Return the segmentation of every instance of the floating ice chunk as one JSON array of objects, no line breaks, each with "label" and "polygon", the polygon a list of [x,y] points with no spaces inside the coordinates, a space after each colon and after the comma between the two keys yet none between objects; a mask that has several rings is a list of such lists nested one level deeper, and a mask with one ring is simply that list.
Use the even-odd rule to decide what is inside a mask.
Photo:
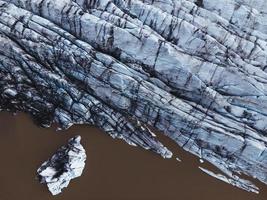
[{"label": "floating ice chunk", "polygon": [[70,180],[75,178],[81,176],[82,173],[85,166],[86,155],[85,151],[83,147],[80,143],[81,137],[77,136],[69,140],[68,144],[60,148],[49,160],[45,161],[37,171],[39,179],[41,183],[46,183],[50,192],[54,195],[61,193],[62,189],[68,186]]}]

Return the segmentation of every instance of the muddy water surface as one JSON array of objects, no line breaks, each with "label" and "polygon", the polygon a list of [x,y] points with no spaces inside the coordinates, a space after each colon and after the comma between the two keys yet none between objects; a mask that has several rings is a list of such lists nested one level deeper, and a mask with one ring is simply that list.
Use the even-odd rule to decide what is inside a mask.
[{"label": "muddy water surface", "polygon": [[[261,193],[257,195],[240,190],[206,175],[197,168],[200,164],[196,158],[181,150],[171,141],[164,137],[159,138],[184,161],[180,163],[174,159],[170,160],[165,160],[157,155],[139,148],[129,146],[122,141],[113,139],[98,129],[88,126],[75,126],[66,131],[56,131],[55,126],[47,129],[36,127],[27,115],[21,114],[14,116],[8,113],[0,113],[0,159],[0,200],[116,200],[267,200],[267,187],[262,184],[258,184],[261,188]],[[72,181],[69,186],[62,194],[53,197],[48,191],[45,185],[39,184],[35,177],[35,173],[40,164],[52,155],[58,148],[66,143],[68,139],[78,134],[82,136],[82,143],[86,150],[88,157],[84,174],[80,177]]]}]

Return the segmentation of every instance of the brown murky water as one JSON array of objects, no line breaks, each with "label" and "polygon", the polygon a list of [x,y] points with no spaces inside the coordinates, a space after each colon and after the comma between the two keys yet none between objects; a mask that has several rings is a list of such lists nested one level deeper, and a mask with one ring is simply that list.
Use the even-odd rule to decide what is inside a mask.
[{"label": "brown murky water", "polygon": [[[267,200],[267,187],[262,184],[258,184],[261,188],[261,193],[258,195],[246,192],[228,185],[209,176],[197,169],[199,162],[196,158],[181,150],[172,142],[166,138],[161,137],[161,140],[183,160],[183,162],[178,162],[174,159],[166,160],[157,155],[139,148],[129,146],[122,141],[113,139],[99,130],[95,128],[87,126],[75,126],[66,131],[56,132],[54,128],[45,129],[35,126],[27,115],[21,114],[16,116],[6,113],[0,113],[0,129],[1,133],[0,146],[0,200],[71,200],[75,199],[80,200],[170,200],[255,200]],[[57,196],[52,196],[48,191],[45,185],[39,184],[35,177],[35,173],[40,164],[48,158],[62,145],[66,144],[69,138],[78,134],[82,136],[82,143],[86,150],[88,157],[85,170],[82,176],[72,181],[67,189],[61,194]]]}]

